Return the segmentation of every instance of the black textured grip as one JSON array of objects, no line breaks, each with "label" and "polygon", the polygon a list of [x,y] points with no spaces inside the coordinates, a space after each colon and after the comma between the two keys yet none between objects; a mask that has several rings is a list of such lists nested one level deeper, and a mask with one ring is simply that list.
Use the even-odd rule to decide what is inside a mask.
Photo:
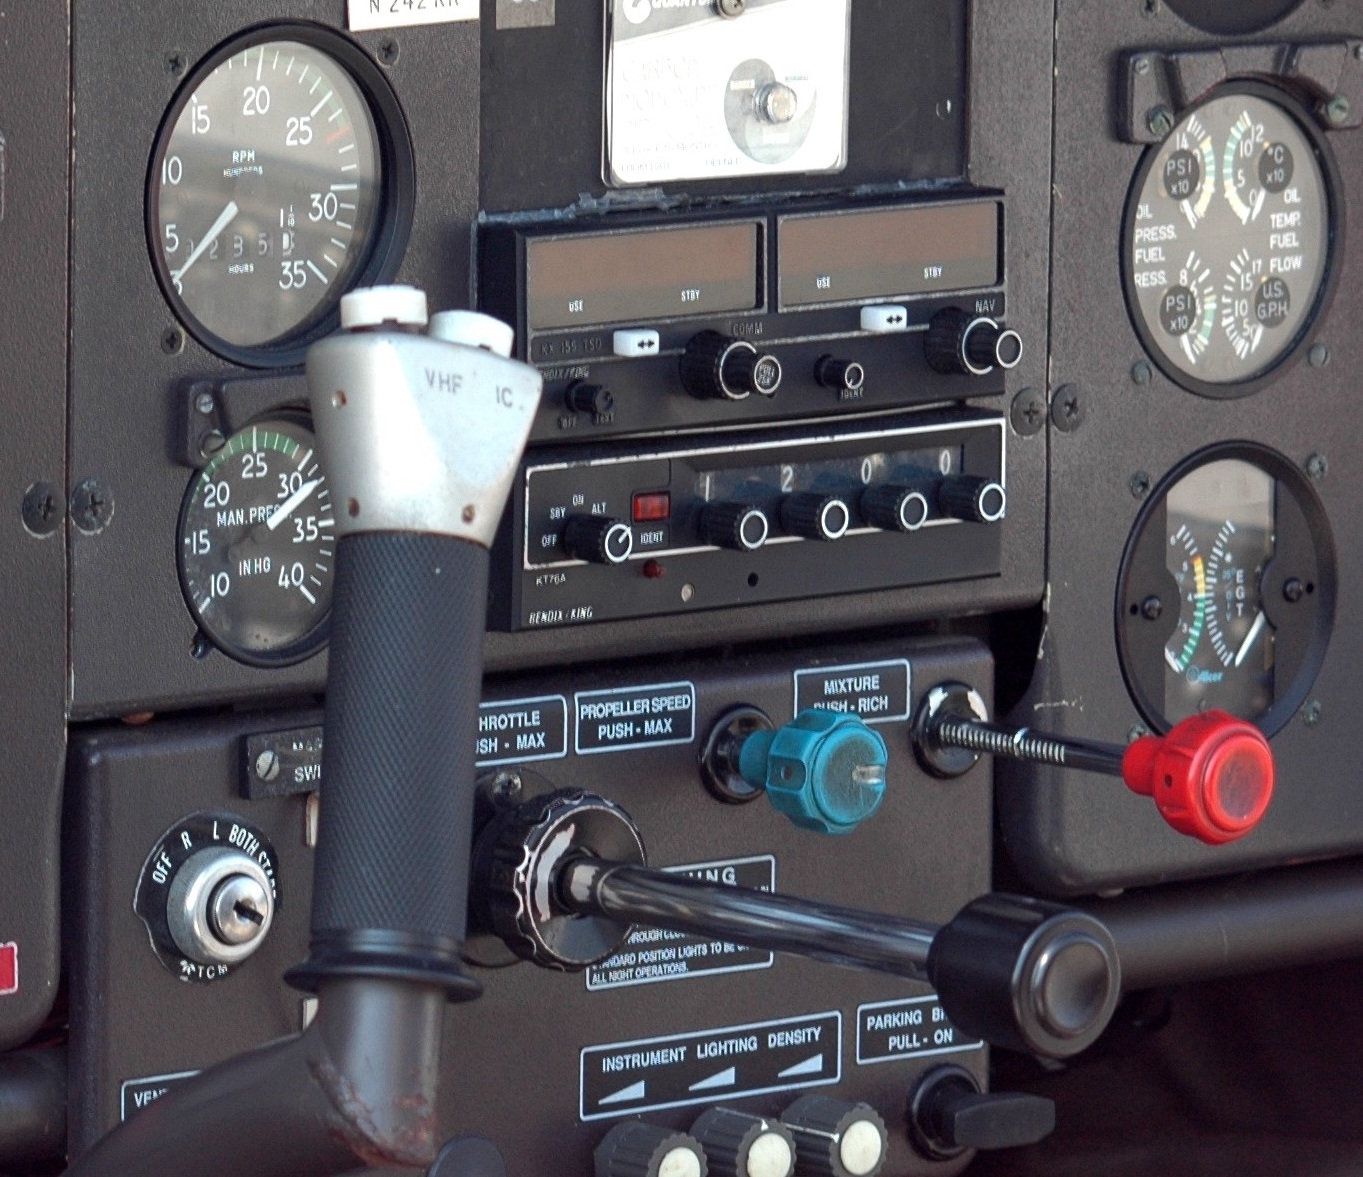
[{"label": "black textured grip", "polygon": [[465,930],[477,723],[489,555],[481,546],[449,537],[398,532],[343,536],[338,548],[324,733],[323,787],[312,918],[315,960],[321,944],[356,940],[355,933],[399,933],[421,944],[461,940]]}]

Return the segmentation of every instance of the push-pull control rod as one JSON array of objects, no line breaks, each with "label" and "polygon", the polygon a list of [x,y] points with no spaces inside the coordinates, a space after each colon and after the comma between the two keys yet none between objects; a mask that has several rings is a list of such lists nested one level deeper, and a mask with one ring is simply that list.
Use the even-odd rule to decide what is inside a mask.
[{"label": "push-pull control rod", "polygon": [[489,552],[537,406],[542,382],[537,371],[510,359],[511,329],[481,315],[452,311],[427,322],[425,296],[409,287],[355,291],[342,301],[342,332],[312,347],[306,364],[314,421],[336,503],[339,536],[324,731],[326,792],[317,845],[309,958],[288,979],[320,996],[317,1015],[303,1036],[237,1057],[180,1086],[107,1137],[72,1170],[101,1177],[164,1171],[219,1177],[325,1177],[362,1168],[425,1167],[435,1158],[437,1089],[445,1002],[477,997],[481,988],[461,968],[473,815],[475,745]]},{"label": "push-pull control rod", "polygon": [[1122,779],[1133,792],[1152,798],[1165,821],[1176,831],[1213,845],[1235,840],[1253,831],[1268,810],[1276,780],[1272,751],[1266,737],[1253,725],[1216,710],[1190,716],[1162,736],[1145,735],[1124,746],[1058,736],[989,721],[980,698],[965,685],[949,683],[933,688],[925,697],[914,722],[914,743],[919,759],[928,770],[940,776],[954,776],[970,768],[981,754],[1102,774]]},{"label": "push-pull control rod", "polygon": [[1054,1057],[1068,1057],[1091,1045],[1109,1021],[1120,993],[1120,969],[1111,936],[1094,916],[1029,898],[993,895],[976,900],[945,925],[687,878],[646,867],[642,840],[626,812],[605,799],[574,789],[545,795],[496,817],[479,839],[474,868],[483,921],[519,955],[546,967],[576,972],[609,957],[624,943],[636,923],[887,974],[933,985],[948,1016],[960,1030],[1000,1045]]}]

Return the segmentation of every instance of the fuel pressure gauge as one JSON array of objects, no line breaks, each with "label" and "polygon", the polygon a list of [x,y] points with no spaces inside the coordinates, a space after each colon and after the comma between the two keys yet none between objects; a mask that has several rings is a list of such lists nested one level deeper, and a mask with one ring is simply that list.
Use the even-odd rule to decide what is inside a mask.
[{"label": "fuel pressure gauge", "polygon": [[301,418],[282,416],[264,419],[237,432],[191,482],[181,509],[178,560],[181,584],[187,604],[203,635],[226,654],[249,665],[278,666],[300,661],[319,650],[327,638],[335,549],[334,516],[325,476],[317,457],[314,437]]},{"label": "fuel pressure gauge", "polygon": [[299,362],[305,344],[330,326],[342,295],[355,285],[381,279],[392,269],[405,238],[411,203],[411,152],[396,101],[377,67],[346,38],[316,26],[270,26],[239,37],[208,57],[191,75],[166,115],[151,161],[147,198],[147,222],[152,258],[166,296],[178,317],[202,343],[230,359],[259,366]]},{"label": "fuel pressure gauge", "polygon": [[1334,163],[1325,142],[1306,114],[1287,94],[1259,83],[1229,86],[1184,115],[1162,144],[1147,152],[1133,180],[1124,226],[1123,259],[1127,299],[1136,329],[1152,359],[1176,382],[1205,396],[1232,397],[1253,392],[1304,343],[1332,285],[1334,244],[1340,234],[1342,214]]},{"label": "fuel pressure gauge", "polygon": [[1333,546],[1322,506],[1304,476],[1280,455],[1258,446],[1236,443],[1206,450],[1176,467],[1143,510],[1127,548],[1119,578],[1116,619],[1118,648],[1127,685],[1145,719],[1160,732],[1198,712],[1215,708],[1254,722],[1270,734],[1282,726],[1309,692],[1325,653],[1333,617],[1335,574]]}]

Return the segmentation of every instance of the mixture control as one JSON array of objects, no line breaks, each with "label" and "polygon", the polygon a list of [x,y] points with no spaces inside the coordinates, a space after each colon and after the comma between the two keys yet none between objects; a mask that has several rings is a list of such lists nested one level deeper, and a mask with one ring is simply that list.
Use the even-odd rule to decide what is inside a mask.
[{"label": "mixture control", "polygon": [[1017,366],[1023,355],[1023,341],[1016,330],[1004,328],[995,320],[982,316],[972,316],[957,308],[947,308],[934,315],[925,338],[925,353],[930,367],[937,372],[948,375],[959,374],[985,376],[997,368],[1008,370]]},{"label": "mixture control", "polygon": [[701,399],[743,400],[753,393],[768,397],[775,396],[784,372],[776,356],[760,352],[752,343],[706,330],[691,339],[680,361],[680,374],[683,385],[691,395]]},{"label": "mixture control", "polygon": [[842,538],[851,526],[851,514],[846,502],[837,495],[814,492],[792,492],[781,500],[781,521],[784,528],[792,534],[813,540],[832,541]]},{"label": "mixture control", "polygon": [[622,565],[632,554],[634,542],[633,531],[628,523],[606,516],[578,515],[569,517],[564,527],[562,538],[563,547],[571,558],[599,564]]},{"label": "mixture control", "polygon": [[743,502],[719,502],[710,504],[703,509],[700,519],[700,535],[705,543],[738,551],[753,552],[764,546],[770,534],[770,523],[764,511],[758,507]]},{"label": "mixture control", "polygon": [[782,1114],[782,1120],[795,1138],[801,1172],[822,1177],[872,1177],[881,1171],[888,1153],[888,1135],[884,1121],[873,1107],[863,1102],[853,1103],[818,1095],[808,1095],[799,1099]]},{"label": "mixture control", "polygon": [[201,850],[186,860],[176,875],[167,896],[167,920],[172,939],[185,956],[202,965],[238,964],[257,950],[268,932],[274,915],[274,901],[269,878],[256,860],[236,848],[212,847]]}]

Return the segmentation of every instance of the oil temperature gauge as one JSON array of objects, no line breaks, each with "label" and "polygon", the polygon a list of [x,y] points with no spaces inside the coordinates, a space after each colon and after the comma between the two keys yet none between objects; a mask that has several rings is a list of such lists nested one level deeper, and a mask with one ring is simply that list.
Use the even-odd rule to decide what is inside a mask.
[{"label": "oil temperature gauge", "polygon": [[1257,723],[1269,734],[1280,728],[1309,691],[1324,656],[1333,617],[1335,574],[1333,547],[1323,509],[1306,479],[1280,455],[1257,446],[1239,443],[1215,447],[1179,464],[1141,514],[1122,563],[1117,598],[1117,640],[1123,671],[1133,698],[1148,723],[1161,732],[1196,712],[1215,708]]},{"label": "oil temperature gauge", "polygon": [[334,564],[334,516],[325,477],[316,456],[314,436],[300,419],[281,416],[259,421],[235,433],[189,485],[180,516],[178,564],[185,599],[202,634],[227,655],[253,666],[279,666],[299,661],[317,651],[326,641]]}]

